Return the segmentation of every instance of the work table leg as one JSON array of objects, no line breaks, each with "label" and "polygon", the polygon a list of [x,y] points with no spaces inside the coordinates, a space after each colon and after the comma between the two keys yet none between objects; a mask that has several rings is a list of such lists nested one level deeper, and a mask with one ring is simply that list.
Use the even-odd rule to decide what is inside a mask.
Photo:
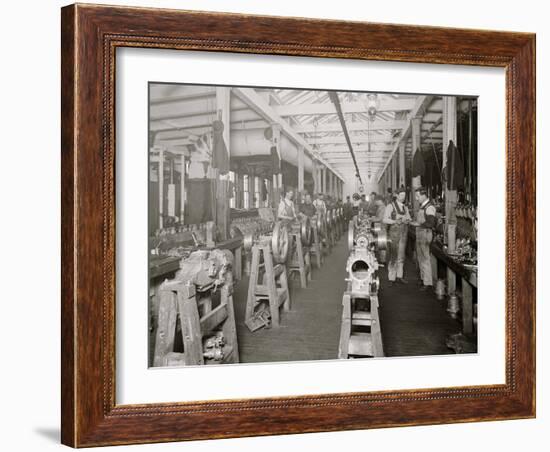
[{"label": "work table leg", "polygon": [[462,307],[463,329],[463,334],[471,334],[473,331],[473,306],[472,287],[468,281],[464,278],[462,278]]}]

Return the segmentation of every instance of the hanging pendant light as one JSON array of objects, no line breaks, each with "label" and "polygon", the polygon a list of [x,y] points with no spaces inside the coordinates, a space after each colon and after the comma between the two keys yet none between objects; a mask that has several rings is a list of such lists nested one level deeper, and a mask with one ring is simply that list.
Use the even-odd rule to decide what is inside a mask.
[{"label": "hanging pendant light", "polygon": [[367,98],[365,104],[368,116],[370,120],[370,121],[374,121],[377,113],[379,109],[379,102],[378,95],[374,93],[369,93],[371,94],[367,94]]}]

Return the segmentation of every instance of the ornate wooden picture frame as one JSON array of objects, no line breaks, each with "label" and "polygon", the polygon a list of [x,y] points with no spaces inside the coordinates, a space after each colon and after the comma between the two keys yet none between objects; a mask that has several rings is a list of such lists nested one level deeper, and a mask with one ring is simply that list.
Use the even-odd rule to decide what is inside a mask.
[{"label": "ornate wooden picture frame", "polygon": [[[235,437],[506,419],[535,417],[535,38],[533,34],[289,18],[85,5],[73,5],[62,8],[62,404],[62,443],[75,447]],[[506,70],[506,382],[496,385],[252,399],[134,405],[115,404],[115,109],[114,100],[116,49],[122,47],[225,52],[500,67]]]}]

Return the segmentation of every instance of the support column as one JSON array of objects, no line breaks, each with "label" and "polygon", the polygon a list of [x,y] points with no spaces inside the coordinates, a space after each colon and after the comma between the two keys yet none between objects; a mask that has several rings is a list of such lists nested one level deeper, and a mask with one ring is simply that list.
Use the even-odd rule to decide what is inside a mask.
[{"label": "support column", "polygon": [[[443,167],[444,171],[451,162],[447,162],[447,148],[451,140],[456,144],[457,133],[456,102],[456,97],[452,96],[443,96]],[[457,199],[457,194],[456,190],[448,190],[446,182],[444,187],[445,199],[445,212],[446,220],[445,227],[446,241],[449,242],[449,224],[456,225],[456,217],[455,210]],[[447,286],[448,294],[453,294],[456,290],[456,274],[449,268],[447,268]],[[454,250],[454,244],[448,245],[450,250]]]},{"label": "support column", "polygon": [[401,141],[399,145],[399,186],[405,186],[406,188],[405,166],[405,149],[406,145],[405,141]]},{"label": "support column", "polygon": [[319,190],[318,175],[318,166],[316,161],[312,159],[312,168],[313,188],[313,194],[315,195],[317,194]]},{"label": "support column", "polygon": [[272,186],[272,203],[273,207],[277,207],[279,202],[278,189],[278,176],[277,174],[273,174],[271,188]]},{"label": "support column", "polygon": [[[229,174],[224,175],[219,175],[215,182],[216,192],[216,211],[215,218],[217,230],[223,240],[227,239],[229,234],[230,214],[229,198],[228,195]],[[216,107],[217,119],[223,122],[224,128],[222,135],[228,154],[230,158],[230,100],[231,88],[225,87],[216,87]]]},{"label": "support column", "polygon": [[159,167],[158,165],[159,171],[158,177],[159,213],[159,229],[163,229],[163,223],[164,189],[164,147],[158,147],[159,157]]},{"label": "support column", "polygon": [[185,161],[185,157],[183,154],[179,157],[181,158],[180,177],[180,221],[183,225],[184,222],[185,206],[185,172],[186,166]]},{"label": "support column", "polygon": [[[421,152],[420,149],[421,142],[420,141],[420,131],[422,118],[416,117],[411,119],[412,131],[412,140],[413,160],[416,152]],[[421,176],[417,176],[412,178],[412,193],[413,211],[416,211],[418,207],[418,203],[416,200],[415,192],[416,188],[421,186]]]},{"label": "support column", "polygon": [[333,175],[330,169],[327,169],[328,183],[328,193],[331,197],[333,194]]},{"label": "support column", "polygon": [[[457,108],[456,97],[452,96],[443,96],[443,148],[442,152],[443,156],[443,161],[442,165],[444,169],[452,162],[447,162],[447,149],[451,140],[456,146],[457,142]],[[445,198],[445,206],[446,224],[456,224],[456,216],[455,209],[457,201],[457,190],[448,190],[446,183],[444,188]]]},{"label": "support column", "polygon": [[[277,207],[280,201],[282,194],[281,195],[282,181],[282,173],[273,175],[273,191],[274,195],[273,197],[274,203],[274,207]],[[281,172],[282,170],[282,162],[280,148],[280,134],[281,130],[279,125],[272,125],[273,136],[272,139],[273,144],[276,148],[277,153],[281,162]]]},{"label": "support column", "polygon": [[323,166],[321,168],[321,192],[326,195],[326,168],[327,167]]},{"label": "support column", "polygon": [[391,188],[392,192],[395,192],[397,183],[397,168],[395,164],[397,160],[396,160],[394,155],[391,160]]},{"label": "support column", "polygon": [[301,145],[298,148],[298,191],[300,194],[300,201],[304,190],[304,149]]}]

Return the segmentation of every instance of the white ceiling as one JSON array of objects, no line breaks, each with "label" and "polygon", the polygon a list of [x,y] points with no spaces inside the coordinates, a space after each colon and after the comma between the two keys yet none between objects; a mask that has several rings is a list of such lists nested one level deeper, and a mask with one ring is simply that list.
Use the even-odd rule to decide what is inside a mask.
[{"label": "white ceiling", "polygon": [[[402,135],[407,129],[412,116],[422,116],[421,136],[424,144],[440,145],[442,138],[442,97],[406,94],[376,93],[378,107],[374,117],[369,118],[366,105],[367,93],[339,91],[338,96],[360,172],[363,177],[375,175],[381,171]],[[334,105],[331,101],[327,91],[253,88],[273,109],[281,120],[285,122],[309,144],[312,150],[340,174],[348,173],[354,169],[353,161]],[[150,130],[157,132],[155,142],[171,146],[186,144],[189,135],[199,135],[210,132],[216,109],[215,86],[205,86],[169,84],[150,84]],[[265,128],[270,125],[269,121],[244,101],[232,94],[231,99],[231,129]],[[407,159],[412,152],[410,138],[406,138]]]}]

